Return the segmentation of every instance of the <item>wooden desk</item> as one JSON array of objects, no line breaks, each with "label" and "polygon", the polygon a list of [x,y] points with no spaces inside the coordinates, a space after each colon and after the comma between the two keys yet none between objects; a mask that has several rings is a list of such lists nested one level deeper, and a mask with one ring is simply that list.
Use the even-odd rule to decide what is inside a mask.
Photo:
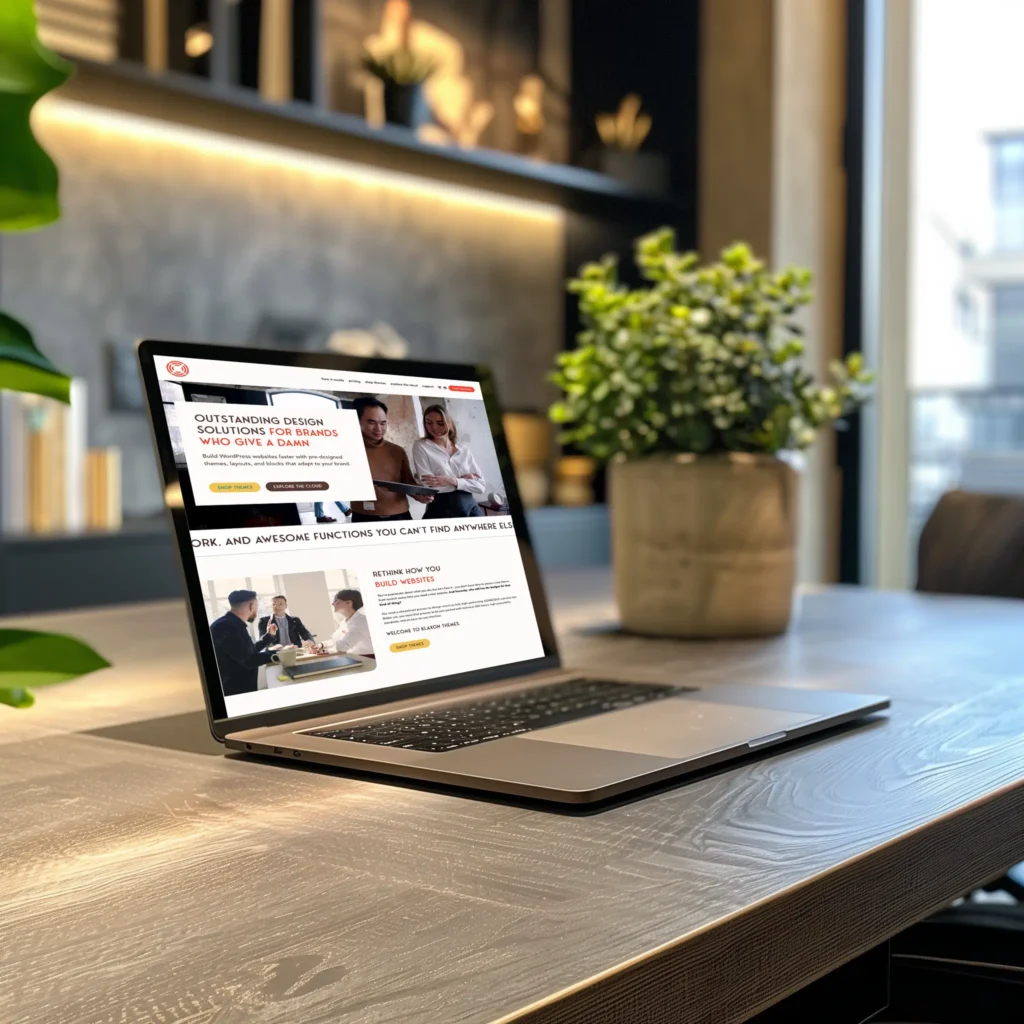
[{"label": "wooden desk", "polygon": [[181,606],[162,604],[49,617],[44,624],[87,635],[118,667],[71,685],[42,691],[32,712],[0,711],[0,863],[2,870],[0,1017],[6,1024],[156,1024],[322,1024],[488,1022],[635,1024],[742,1021],[1024,857],[1024,603],[838,589],[806,595],[793,633],[774,641],[690,645],[601,633],[613,614],[601,572],[552,578],[567,659],[598,668],[629,664],[642,678],[716,682],[730,680],[884,692],[896,698],[891,718],[592,815],[572,816],[220,756],[198,724],[201,703]]}]

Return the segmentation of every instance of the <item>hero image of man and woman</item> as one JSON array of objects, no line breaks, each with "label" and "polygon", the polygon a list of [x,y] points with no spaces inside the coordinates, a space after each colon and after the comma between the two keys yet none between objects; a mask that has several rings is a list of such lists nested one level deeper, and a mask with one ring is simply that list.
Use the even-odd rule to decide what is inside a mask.
[{"label": "hero image of man and woman", "polygon": [[263,405],[310,412],[323,407],[355,410],[375,490],[374,501],[339,501],[218,506],[206,505],[190,508],[189,522],[192,529],[205,529],[349,523],[365,523],[426,518],[439,519],[507,513],[505,491],[484,403],[478,400],[407,395],[388,395],[194,384],[163,381],[165,407],[183,491],[191,491],[173,403],[184,401]]},{"label": "hero image of man and woman", "polygon": [[373,644],[356,573],[345,569],[214,580],[205,582],[207,612],[218,666],[225,696],[322,679],[335,675],[372,671],[376,666]]}]

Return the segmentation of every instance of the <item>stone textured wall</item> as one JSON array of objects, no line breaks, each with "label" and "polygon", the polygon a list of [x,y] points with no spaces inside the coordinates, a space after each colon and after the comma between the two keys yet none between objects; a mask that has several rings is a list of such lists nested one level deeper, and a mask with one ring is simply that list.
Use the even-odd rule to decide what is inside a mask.
[{"label": "stone textured wall", "polygon": [[33,326],[41,347],[65,370],[88,381],[91,444],[118,444],[124,449],[125,505],[127,514],[148,514],[159,508],[159,489],[148,433],[142,415],[111,410],[105,344],[144,337],[246,344],[265,314],[310,319],[331,330],[387,322],[408,340],[412,357],[486,362],[495,368],[501,395],[509,408],[541,409],[551,396],[542,379],[562,341],[562,220],[553,209],[470,202],[463,196],[377,182],[364,172],[346,176],[336,164],[301,162],[289,152],[238,146],[202,134],[98,120],[69,105],[53,104],[37,113],[37,132],[61,169],[64,219],[41,232],[4,238],[0,295],[4,307]]},{"label": "stone textured wall", "polygon": [[388,424],[386,439],[402,447],[411,461],[411,451],[413,443],[422,435],[422,429],[420,423],[419,402],[416,397],[408,395],[400,395],[378,394],[377,396],[388,408]]}]

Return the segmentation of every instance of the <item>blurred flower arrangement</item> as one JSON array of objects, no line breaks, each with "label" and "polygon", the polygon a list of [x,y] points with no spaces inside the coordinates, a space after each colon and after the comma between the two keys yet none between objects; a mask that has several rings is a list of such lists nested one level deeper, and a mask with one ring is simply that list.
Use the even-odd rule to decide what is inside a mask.
[{"label": "blurred flower arrangement", "polygon": [[439,62],[435,57],[412,46],[412,10],[409,0],[387,0],[384,6],[380,33],[367,39],[362,60],[363,69],[369,76],[368,83],[375,83],[384,120],[414,129],[431,122],[431,112],[424,90],[425,83],[438,71]]},{"label": "blurred flower arrangement", "polygon": [[376,47],[368,44],[363,56],[363,66],[369,73],[383,82],[404,86],[423,84],[437,69],[437,61],[431,56],[415,52],[411,44],[412,10],[409,0],[387,0],[383,10],[381,38],[375,41]]},{"label": "blurred flower arrangement", "polygon": [[819,387],[800,362],[805,349],[794,315],[812,299],[810,270],[792,267],[773,273],[742,243],[722,251],[721,261],[701,268],[696,254],[676,252],[674,232],[664,227],[637,240],[635,262],[647,285],[633,289],[619,282],[615,258],[585,265],[568,286],[577,297],[584,328],[577,336],[577,348],[561,354],[551,379],[566,393],[551,409],[551,418],[564,427],[560,439],[601,460],[666,452],[708,454],[731,452],[768,453],[807,448],[821,427],[855,410],[866,400],[872,375],[864,370],[860,353],[830,364],[830,384]]},{"label": "blurred flower arrangement", "polygon": [[641,113],[642,98],[635,94],[629,94],[623,98],[615,114],[598,114],[595,120],[596,127],[602,143],[610,149],[633,153],[638,151],[647,137],[652,127],[652,119],[649,115]]},{"label": "blurred flower arrangement", "polygon": [[476,146],[494,116],[494,104],[477,98],[474,83],[466,73],[464,48],[456,37],[421,19],[414,19],[410,0],[386,0],[382,13],[380,29],[364,41],[363,70],[368,119],[372,125],[385,121],[414,129],[421,140],[440,145]]}]

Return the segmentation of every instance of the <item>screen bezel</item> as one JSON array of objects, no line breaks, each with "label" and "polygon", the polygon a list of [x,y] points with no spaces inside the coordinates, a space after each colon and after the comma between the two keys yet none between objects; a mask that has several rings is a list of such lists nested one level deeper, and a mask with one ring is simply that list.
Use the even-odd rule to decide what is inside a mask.
[{"label": "screen bezel", "polygon": [[192,634],[211,730],[221,743],[228,734],[248,729],[285,725],[302,720],[338,714],[355,709],[558,668],[561,664],[542,582],[508,450],[492,373],[484,366],[415,360],[353,357],[324,352],[285,351],[148,339],[138,342],[137,352],[149,419],[164,488],[177,488],[179,480],[157,376],[155,357],[188,358],[326,370],[474,381],[480,384],[536,619],[545,655],[538,658],[319,701],[243,716],[228,717],[208,623],[201,581],[193,551],[185,509],[167,501],[182,576]]}]

